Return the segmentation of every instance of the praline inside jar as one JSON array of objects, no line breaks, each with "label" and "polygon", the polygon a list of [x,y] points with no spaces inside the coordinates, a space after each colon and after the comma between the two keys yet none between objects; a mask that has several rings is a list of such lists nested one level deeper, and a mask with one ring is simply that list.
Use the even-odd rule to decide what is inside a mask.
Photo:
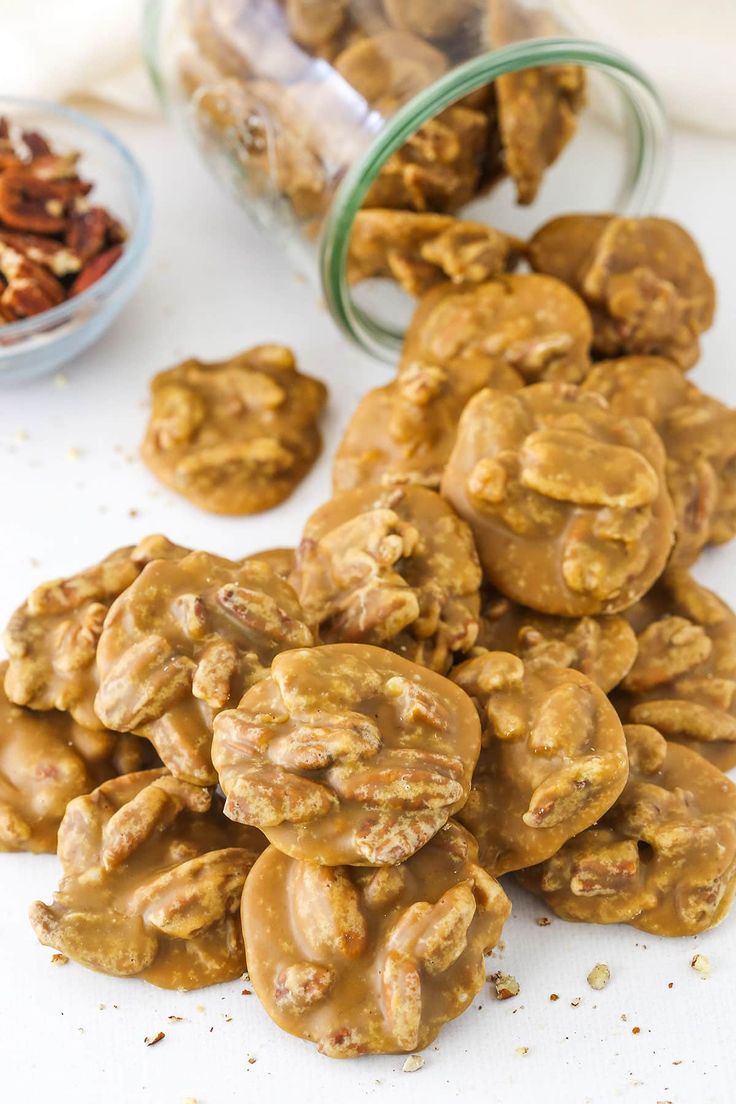
[{"label": "praline inside jar", "polygon": [[[359,344],[385,359],[393,359],[414,304],[379,263],[374,277],[356,283],[348,264],[354,220],[361,207],[412,214],[406,234],[413,244],[425,233],[418,216],[432,216],[432,242],[438,234],[437,216],[457,215],[511,234],[527,234],[554,214],[572,210],[613,211],[635,214],[651,208],[661,183],[666,127],[657,96],[644,76],[626,59],[603,46],[570,37],[549,3],[542,13],[521,0],[148,0],[148,52],[155,80],[188,127],[210,167],[224,180],[253,217],[295,255],[299,267],[318,276],[335,321]],[[428,276],[442,251],[431,245],[421,273]]]}]

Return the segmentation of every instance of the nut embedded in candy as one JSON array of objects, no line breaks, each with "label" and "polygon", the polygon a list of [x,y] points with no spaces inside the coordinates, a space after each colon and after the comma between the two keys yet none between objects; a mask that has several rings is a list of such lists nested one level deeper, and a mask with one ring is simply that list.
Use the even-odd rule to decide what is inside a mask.
[{"label": "nut embedded in candy", "polygon": [[617,802],[598,823],[564,845],[558,853],[540,865],[518,874],[523,885],[541,895],[552,910],[564,919],[600,923],[628,923],[641,930],[664,936],[692,935],[716,926],[728,912],[736,886],[736,786],[717,769],[687,748],[668,742],[648,725],[625,725],[630,765],[629,781]]},{"label": "nut embedded in candy", "polygon": [[579,382],[589,371],[589,350],[592,333],[590,317],[581,299],[559,280],[534,274],[506,275],[475,285],[444,284],[428,292],[419,302],[406,335],[402,356],[402,364],[417,361],[433,364],[445,370],[460,386],[469,374],[476,386],[464,388],[468,397],[483,386],[512,391],[520,384],[548,380]]},{"label": "nut embedded in candy", "polygon": [[522,242],[483,223],[457,219],[447,215],[365,207],[357,213],[352,227],[348,260],[348,280],[352,285],[369,278],[384,277],[394,279],[409,295],[420,296],[437,284],[449,279],[454,283],[478,283],[501,274],[512,267],[522,248]]},{"label": "nut embedded in candy", "polygon": [[126,735],[84,728],[75,722],[70,715],[56,711],[35,712],[15,705],[8,701],[2,689],[2,680],[8,665],[0,663],[0,851],[55,852],[57,842],[57,832],[68,802],[90,791],[102,781],[138,769],[155,758],[148,754],[144,743]]},{"label": "nut embedded in candy", "polygon": [[560,618],[541,614],[519,605],[493,591],[482,593],[480,628],[475,650],[510,651],[527,664],[574,668],[588,677],[606,693],[618,685],[631,668],[637,653],[636,635],[624,616],[608,616],[573,618]]},{"label": "nut embedded in candy", "polygon": [[488,579],[505,595],[540,612],[571,617],[619,612],[636,603],[664,569],[674,539],[674,512],[666,486],[664,446],[649,421],[643,418],[619,419],[609,408],[604,397],[567,384],[541,383],[510,395],[484,390],[469,402],[461,418],[456,443],[442,479],[442,493],[472,528],[480,560]]},{"label": "nut embedded in candy", "polygon": [[708,542],[728,542],[736,533],[736,411],[699,390],[672,361],[659,357],[633,356],[596,363],[582,386],[584,391],[594,391],[604,395],[613,413],[623,418],[642,416],[649,418],[662,439],[667,455],[667,481],[676,516],[676,541],[670,561],[679,565],[691,565]]},{"label": "nut embedded in candy", "polygon": [[612,699],[625,721],[654,726],[665,738],[684,744],[726,771],[736,765],[736,615],[717,595],[701,586],[682,568],[669,568],[664,576],[626,615],[637,635],[638,656],[632,668]]},{"label": "nut embedded in candy", "polygon": [[156,376],[151,383],[153,407],[142,451],[143,459],[159,479],[203,509],[222,514],[249,514],[267,509],[286,499],[312,466],[322,446],[317,420],[327,396],[324,384],[298,372],[292,352],[283,346],[261,345],[223,362],[209,364],[191,359]]},{"label": "nut embedded in candy", "polygon": [[457,817],[478,838],[483,866],[496,875],[537,863],[555,853],[563,843],[594,823],[614,802],[625,785],[628,767],[622,724],[601,689],[576,670],[526,663],[510,653],[490,652],[469,660],[453,670],[453,680],[473,698],[483,722],[482,746],[469,798]]},{"label": "nut embedded in candy", "polygon": [[496,881],[477,862],[477,842],[453,821],[402,865],[371,870],[348,866],[325,867],[287,857],[272,846],[259,858],[247,880],[242,903],[243,928],[251,982],[271,1018],[286,1031],[315,1043],[320,1052],[336,1059],[374,1053],[402,1053],[423,1048],[434,1040],[444,1023],[461,1014],[486,982],[483,955],[497,943],[511,904]]},{"label": "nut embedded in candy", "polygon": [[212,755],[226,799],[226,814],[235,820],[261,828],[272,843],[288,855],[320,864],[393,865],[403,862],[429,841],[465,802],[480,743],[480,728],[474,707],[467,696],[444,677],[371,645],[341,644],[285,652],[274,659],[270,674],[248,690],[238,707],[216,717]]},{"label": "nut embedded in candy", "polygon": [[218,781],[210,759],[212,723],[217,712],[236,703],[246,688],[264,676],[273,657],[283,649],[310,646],[314,638],[292,589],[265,563],[247,562],[240,564],[202,552],[194,552],[179,561],[153,561],[110,609],[96,654],[101,682],[94,705],[97,713],[110,728],[148,737],[173,775],[201,785]]},{"label": "nut embedded in candy", "polygon": [[679,224],[660,218],[624,218],[609,216],[571,215],[552,220],[540,229],[529,242],[528,255],[533,269],[559,277],[576,290],[590,307],[593,319],[595,352],[601,357],[617,357],[628,354],[665,356],[676,362],[684,371],[691,367],[699,357],[699,335],[711,326],[715,309],[715,287],[695,242]]},{"label": "nut embedded in candy", "polygon": [[10,661],[5,676],[5,693],[12,702],[39,710],[56,709],[69,712],[79,724],[92,729],[105,727],[93,709],[99,679],[96,661],[97,646],[106,614],[113,601],[136,579],[145,565],[155,559],[177,559],[188,552],[158,534],[143,539],[137,546],[116,550],[100,562],[71,577],[53,580],[36,587],[25,602],[10,618],[4,638]]},{"label": "nut embedded in candy", "polygon": [[290,579],[310,623],[315,624],[324,643],[359,642],[379,645],[443,674],[449,669],[455,652],[468,652],[477,637],[481,573],[470,530],[434,491],[412,485],[385,489],[371,487],[345,492],[326,503],[307,520]]},{"label": "nut embedded in candy", "polygon": [[250,868],[266,843],[260,833],[229,822],[221,814],[221,800],[208,790],[174,778],[164,769],[130,774],[103,784],[92,794],[71,801],[59,830],[59,856],[64,874],[52,906],[39,901],[31,907],[30,920],[40,942],[58,950],[88,968],[119,977],[138,976],[165,989],[192,989],[240,977],[245,968],[239,913],[242,888]]}]

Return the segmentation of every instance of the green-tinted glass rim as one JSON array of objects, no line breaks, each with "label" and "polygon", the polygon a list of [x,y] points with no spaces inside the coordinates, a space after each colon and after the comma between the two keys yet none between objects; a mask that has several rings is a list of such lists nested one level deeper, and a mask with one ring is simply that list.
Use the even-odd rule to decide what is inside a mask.
[{"label": "green-tinted glass rim", "polygon": [[343,332],[365,350],[385,361],[394,362],[401,347],[403,333],[383,328],[354,302],[347,280],[347,260],[352,224],[369,188],[385,161],[425,122],[462,97],[506,73],[546,64],[579,64],[607,74],[622,91],[629,116],[629,170],[617,207],[621,213],[636,214],[651,211],[659,198],[667,164],[668,128],[665,112],[658,93],[646,75],[626,56],[596,42],[564,37],[525,40],[492,51],[461,64],[403,106],[390,120],[363,156],[347,173],[337,190],[320,237],[319,267],[323,293],[331,314]]}]

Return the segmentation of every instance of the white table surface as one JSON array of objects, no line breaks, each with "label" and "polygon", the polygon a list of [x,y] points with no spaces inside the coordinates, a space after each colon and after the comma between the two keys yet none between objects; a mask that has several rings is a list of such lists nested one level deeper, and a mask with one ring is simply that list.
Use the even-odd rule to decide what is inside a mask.
[{"label": "white table surface", "polygon": [[[296,279],[287,261],[236,212],[181,141],[164,127],[106,113],[105,118],[140,157],[151,178],[156,204],[154,237],[145,281],[110,332],[74,365],[65,368],[66,386],[49,379],[0,394],[0,623],[37,582],[86,566],[115,547],[157,530],[184,544],[234,556],[295,541],[307,515],[329,495],[329,460],[347,416],[362,391],[388,378],[390,370],[361,356],[339,336],[310,286]],[[401,1056],[334,1062],[276,1028],[240,982],[187,994],[167,993],[138,981],[111,979],[70,964],[53,968],[49,949],[38,946],[25,917],[29,901],[52,894],[59,873],[56,858],[4,854],[0,860],[0,1100],[10,1103],[186,1104],[257,1100],[301,1103],[421,1096],[427,1104],[442,1100],[568,1104],[617,1101],[727,1104],[735,1098],[733,1024],[736,1017],[736,914],[714,932],[697,938],[657,939],[623,926],[535,925],[545,907],[509,883],[515,911],[504,932],[505,946],[488,964],[515,974],[522,988],[517,999],[497,1003],[487,985],[463,1018],[446,1027],[418,1073],[403,1074]],[[220,519],[202,514],[158,485],[135,457],[146,417],[147,381],[154,372],[190,354],[216,359],[261,340],[292,344],[306,370],[326,380],[331,395],[323,460],[288,503],[258,518]],[[694,232],[718,281],[722,308],[693,377],[704,388],[733,403],[736,284],[733,220],[736,143],[677,133],[672,170],[660,211],[678,218]],[[733,546],[707,554],[698,566],[697,576],[736,604],[736,551]],[[609,963],[612,979],[606,991],[595,993],[585,979],[596,962]],[[714,973],[704,981],[689,966],[696,948],[711,958]],[[166,1039],[150,1050],[143,1040],[161,1029]]]}]

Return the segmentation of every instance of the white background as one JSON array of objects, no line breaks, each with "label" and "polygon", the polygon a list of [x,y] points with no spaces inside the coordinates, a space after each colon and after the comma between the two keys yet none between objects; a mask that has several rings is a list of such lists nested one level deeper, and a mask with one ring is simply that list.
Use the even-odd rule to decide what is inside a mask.
[{"label": "white background", "polygon": [[[329,493],[329,459],[349,412],[364,389],[388,379],[390,370],[361,356],[340,338],[310,286],[298,280],[280,253],[251,229],[177,137],[157,124],[106,114],[105,119],[138,154],[150,175],[156,203],[154,237],[145,281],[107,337],[65,371],[66,387],[47,379],[0,395],[0,623],[41,580],[73,571],[150,532],[162,531],[177,542],[235,556],[296,540],[304,519]],[[660,940],[629,929],[534,923],[545,908],[509,883],[515,910],[505,932],[505,947],[488,966],[516,974],[522,989],[515,1001],[495,1002],[487,986],[464,1017],[446,1028],[419,1073],[402,1074],[403,1057],[337,1062],[318,1056],[310,1045],[280,1033],[239,982],[186,995],[165,993],[138,981],[109,979],[73,965],[52,967],[50,950],[37,946],[25,916],[30,900],[51,895],[59,871],[54,857],[0,855],[0,1102],[215,1104],[247,1100],[317,1102],[421,1095],[425,1101],[454,1100],[564,1104],[617,1101],[725,1104],[735,1099],[733,1025],[736,1019],[736,915],[714,932],[696,939]],[[215,359],[259,341],[281,341],[294,347],[305,370],[326,380],[331,392],[323,460],[289,503],[259,518],[219,519],[200,513],[158,486],[135,457],[146,417],[147,381],[154,372],[190,354]],[[721,308],[693,378],[704,388],[734,403],[736,271],[733,224],[736,143],[677,133],[673,164],[661,211],[681,219],[699,239],[719,286]],[[729,547],[704,556],[697,575],[736,605],[735,552]],[[613,977],[607,990],[594,994],[584,979],[595,962],[608,962]],[[712,959],[713,977],[704,981],[688,966],[696,948]],[[161,1029],[166,1039],[150,1050],[143,1040]]]}]

